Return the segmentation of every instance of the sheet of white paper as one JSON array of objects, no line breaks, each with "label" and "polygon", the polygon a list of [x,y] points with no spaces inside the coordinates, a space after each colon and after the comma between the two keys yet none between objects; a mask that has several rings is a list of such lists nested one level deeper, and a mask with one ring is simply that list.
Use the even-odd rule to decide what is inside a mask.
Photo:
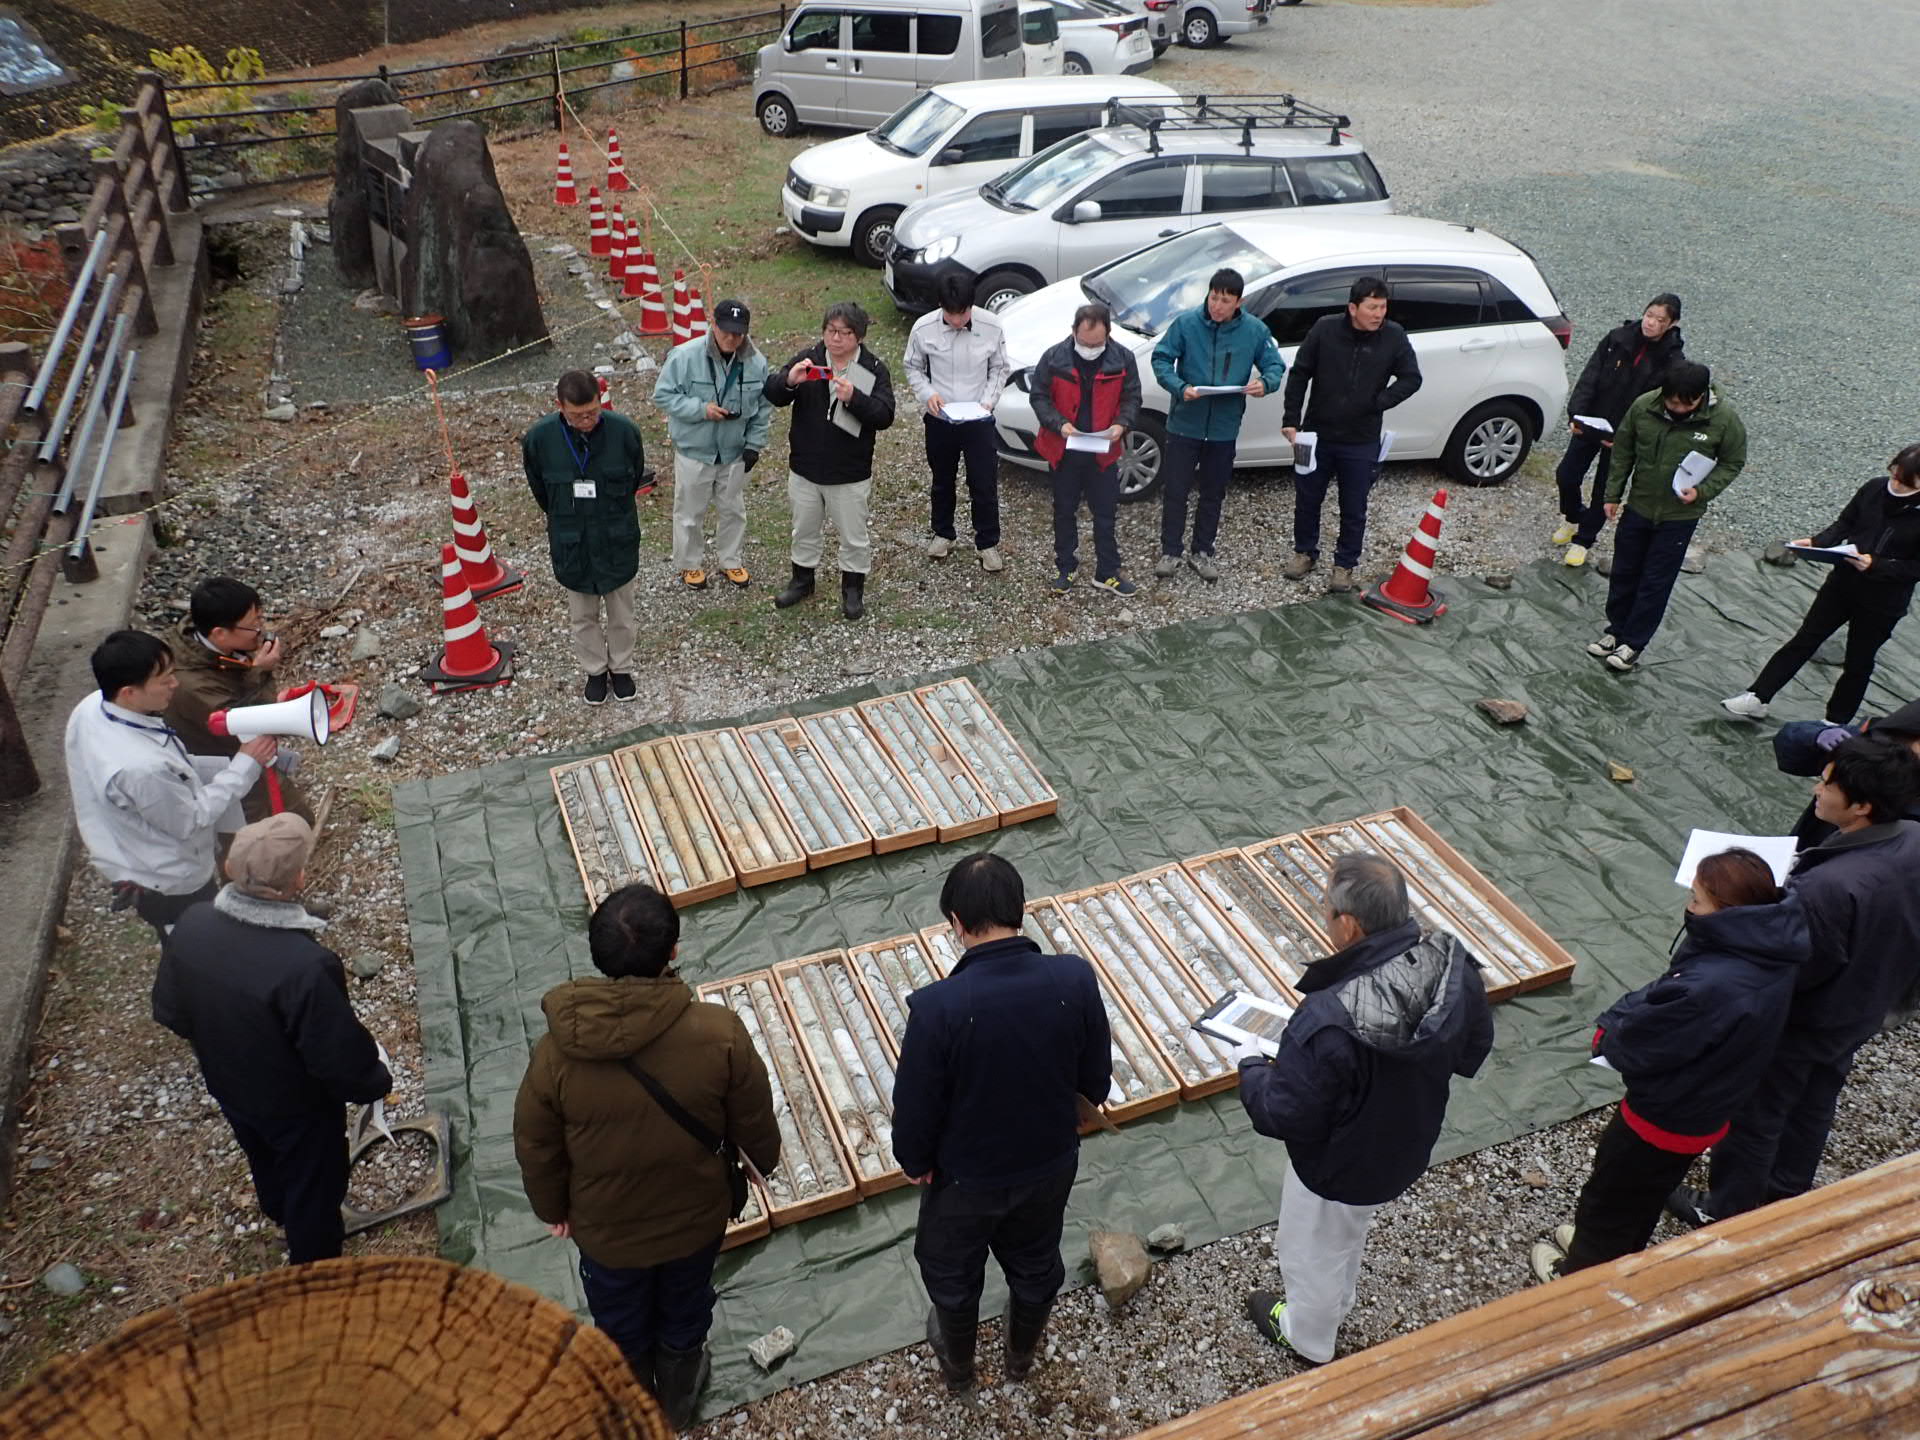
[{"label": "sheet of white paper", "polygon": [[1717,459],[1697,451],[1689,451],[1676,468],[1672,483],[1676,494],[1696,487],[1717,465]]},{"label": "sheet of white paper", "polygon": [[1202,385],[1192,387],[1198,397],[1205,397],[1245,393],[1245,386],[1223,385]]},{"label": "sheet of white paper", "polygon": [[1572,420],[1584,429],[1606,434],[1612,434],[1615,428],[1612,423],[1602,417],[1586,415],[1574,415]]},{"label": "sheet of white paper", "polygon": [[1617,1068],[1608,1060],[1603,1056],[1592,1056],[1588,1062],[1592,1065],[1618,1073]]},{"label": "sheet of white paper", "polygon": [[991,412],[984,406],[974,401],[955,401],[942,403],[941,418],[957,423],[974,421],[989,418]]},{"label": "sheet of white paper", "polygon": [[1388,459],[1391,448],[1396,437],[1396,431],[1382,429],[1377,459],[1378,463],[1383,463]]},{"label": "sheet of white paper", "polygon": [[1317,457],[1317,432],[1305,431],[1297,431],[1294,442],[1294,468],[1298,474],[1309,474],[1313,472]]},{"label": "sheet of white paper", "polygon": [[1797,842],[1794,836],[1753,836],[1695,829],[1690,834],[1673,882],[1681,886],[1691,886],[1698,865],[1704,858],[1732,848],[1745,848],[1753,851],[1765,860],[1773,872],[1777,883],[1784,885],[1797,853]]},{"label": "sheet of white paper", "polygon": [[1861,554],[1858,549],[1852,542],[1843,542],[1833,546],[1802,545],[1790,543],[1787,548],[1809,554],[1836,555],[1844,556]]},{"label": "sheet of white paper", "polygon": [[1090,453],[1105,454],[1111,449],[1113,443],[1105,433],[1095,434],[1079,433],[1066,437],[1065,444],[1067,450]]}]

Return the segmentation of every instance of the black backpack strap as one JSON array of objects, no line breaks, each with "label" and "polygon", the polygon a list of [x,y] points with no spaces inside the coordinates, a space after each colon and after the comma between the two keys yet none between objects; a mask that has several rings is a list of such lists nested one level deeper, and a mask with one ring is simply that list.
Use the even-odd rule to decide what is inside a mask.
[{"label": "black backpack strap", "polygon": [[726,1156],[727,1150],[726,1142],[682,1107],[658,1081],[629,1057],[622,1062],[632,1075],[648,1092],[662,1110],[705,1150],[716,1155]]}]

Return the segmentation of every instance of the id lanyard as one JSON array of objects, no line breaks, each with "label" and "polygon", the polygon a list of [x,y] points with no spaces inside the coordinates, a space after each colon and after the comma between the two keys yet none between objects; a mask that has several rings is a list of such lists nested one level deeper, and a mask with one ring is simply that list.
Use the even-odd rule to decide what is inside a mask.
[{"label": "id lanyard", "polygon": [[723,410],[729,409],[726,400],[729,391],[740,381],[744,366],[736,359],[730,360],[720,379],[715,377],[712,357],[710,352],[706,358],[710,384],[715,390],[715,403]]},{"label": "id lanyard", "polygon": [[574,428],[562,421],[563,436],[578,473],[572,487],[574,499],[597,500],[597,485],[588,475],[591,458],[591,432],[579,437],[577,445]]},{"label": "id lanyard", "polygon": [[191,763],[183,743],[174,729],[163,722],[152,726],[139,724],[112,713],[103,698],[100,712],[108,720],[152,737],[159,738],[163,747],[170,746]]}]

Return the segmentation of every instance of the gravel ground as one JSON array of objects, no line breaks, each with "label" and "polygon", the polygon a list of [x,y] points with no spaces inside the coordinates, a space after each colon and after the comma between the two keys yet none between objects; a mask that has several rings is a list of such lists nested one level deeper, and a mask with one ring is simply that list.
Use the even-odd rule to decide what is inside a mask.
[{"label": "gravel ground", "polygon": [[[1040,478],[1010,471],[1003,483],[1010,569],[988,578],[961,552],[941,566],[922,559],[924,471],[911,423],[882,438],[872,622],[848,627],[825,601],[776,617],[766,597],[785,567],[778,459],[762,467],[749,506],[752,591],[684,592],[667,568],[665,492],[645,510],[645,644],[639,705],[590,711],[578,703],[537,518],[517,473],[516,436],[547,404],[548,360],[535,381],[449,400],[454,442],[501,556],[529,574],[527,590],[482,612],[497,634],[522,645],[519,678],[508,690],[428,702],[420,718],[390,722],[373,713],[380,682],[406,679],[439,646],[436,559],[447,518],[439,437],[403,408],[361,410],[348,364],[305,375],[292,425],[263,425],[287,220],[258,212],[222,239],[244,276],[215,298],[174,456],[180,484],[204,487],[172,511],[140,605],[145,622],[171,628],[194,579],[225,569],[252,579],[295,648],[286,673],[361,680],[361,718],[309,762],[309,782],[334,787],[334,821],[316,863],[316,893],[342,903],[328,939],[373,974],[353,982],[355,1004],[396,1057],[399,1116],[420,1110],[422,1072],[389,788],[400,780],[593,741],[649,719],[695,720],[1013,650],[1315,597],[1316,589],[1279,580],[1292,499],[1277,473],[1243,472],[1229,496],[1220,585],[1147,579],[1157,506],[1123,509],[1120,535],[1141,595],[1046,599],[1048,510]],[[1851,295],[1838,270],[1871,245],[1870,225],[1910,215],[1911,112],[1894,67],[1912,16],[1892,3],[1867,6],[1887,40],[1868,54],[1782,4],[1669,11],[1646,42],[1596,49],[1590,36],[1644,31],[1646,16],[1616,0],[1572,10],[1540,0],[1500,0],[1478,8],[1309,5],[1279,11],[1269,31],[1203,57],[1176,51],[1167,78],[1244,89],[1290,88],[1353,113],[1407,210],[1481,220],[1535,250],[1576,317],[1578,351],[1656,288],[1682,291],[1696,351],[1721,364],[1756,433],[1754,467],[1718,510],[1751,537],[1803,528],[1831,491],[1891,451],[1895,376],[1914,373],[1912,342],[1896,330],[1916,280],[1876,266],[1874,300],[1838,321],[1776,321],[1813,276],[1820,297]],[[75,882],[20,1130],[20,1172],[0,1253],[0,1378],[19,1376],[47,1353],[98,1341],[120,1320],[187,1290],[275,1263],[240,1160],[180,1046],[144,1014],[153,947],[143,927],[106,911],[104,886],[87,874]],[[1065,1297],[1046,1363],[1031,1387],[991,1390],[971,1407],[936,1399],[921,1346],[767,1398],[713,1427],[742,1437],[867,1433],[1119,1435],[1287,1373],[1239,1315],[1244,1290],[1273,1278],[1263,1233],[1162,1263],[1149,1289],[1117,1318],[1089,1291]],[[1570,1211],[1601,1118],[1592,1116],[1438,1167],[1379,1220],[1345,1345],[1355,1349],[1509,1292],[1524,1282],[1526,1244]],[[1554,511],[1544,455],[1512,486],[1453,493],[1442,561],[1456,587],[1538,557]],[[1828,1153],[1830,1175],[1848,1174],[1911,1146],[1916,1038],[1909,1028],[1863,1051]],[[1382,574],[1439,477],[1427,466],[1391,466],[1379,491],[1365,569]],[[432,1221],[416,1218],[354,1241],[350,1250],[433,1251]],[[33,1282],[60,1259],[78,1264],[92,1283],[82,1296],[56,1300]],[[1539,57],[1503,70],[1501,95],[1483,95],[1486,54]],[[415,1174],[405,1158],[356,1184],[390,1194]],[[333,342],[299,326],[297,300],[284,345],[318,352]],[[367,751],[389,733],[403,739],[398,762],[376,766]],[[621,382],[658,458],[663,429]],[[1798,415],[1809,377],[1822,379],[1817,424]],[[378,637],[377,658],[348,662],[359,631]],[[549,256],[548,285],[563,289],[566,256]],[[1865,158],[1891,152],[1900,173]]]}]

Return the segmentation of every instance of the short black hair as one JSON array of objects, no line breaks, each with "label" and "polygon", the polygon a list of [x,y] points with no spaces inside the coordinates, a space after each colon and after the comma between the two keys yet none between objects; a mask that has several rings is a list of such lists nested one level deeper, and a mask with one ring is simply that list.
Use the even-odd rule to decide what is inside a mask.
[{"label": "short black hair", "polygon": [[1670,292],[1663,292],[1654,296],[1643,309],[1649,309],[1656,305],[1664,308],[1673,323],[1677,323],[1681,317],[1682,303],[1679,296]]},{"label": "short black hair", "polygon": [[1099,302],[1088,302],[1079,306],[1074,313],[1072,321],[1072,330],[1076,334],[1084,323],[1094,322],[1099,324],[1111,334],[1112,316],[1109,306]]},{"label": "short black hair", "polygon": [[170,668],[174,656],[170,646],[158,636],[124,628],[111,633],[96,648],[91,657],[92,670],[103,697],[111,702],[124,688],[141,686]]},{"label": "short black hair", "polygon": [[1349,290],[1349,303],[1357,305],[1368,299],[1379,298],[1388,298],[1389,293],[1384,280],[1376,276],[1362,276],[1353,281]]},{"label": "short black hair", "polygon": [[563,404],[579,406],[599,401],[599,387],[595,377],[586,371],[576,369],[563,372],[557,383],[558,400]]},{"label": "short black hair", "polygon": [[1901,484],[1910,488],[1920,484],[1920,442],[1903,447],[1889,462],[1889,469],[1898,479]]},{"label": "short black hair", "polygon": [[936,284],[936,296],[940,309],[946,313],[958,313],[972,309],[974,302],[974,281],[969,273],[956,270],[943,273]]},{"label": "short black hair", "polygon": [[1209,293],[1226,293],[1238,297],[1244,295],[1244,279],[1240,272],[1231,268],[1221,268],[1211,276],[1208,286]]},{"label": "short black hair", "polygon": [[976,934],[991,925],[1020,931],[1024,920],[1024,884],[1017,870],[1006,860],[992,853],[966,857],[952,868],[943,885],[939,903],[941,913],[970,933]]},{"label": "short black hair", "polygon": [[1871,733],[1844,742],[1832,752],[1826,782],[1841,791],[1852,805],[1867,804],[1871,823],[1882,824],[1898,820],[1920,794],[1920,761],[1907,745],[1888,739],[1875,739]]},{"label": "short black hair", "polygon": [[680,936],[679,914],[665,896],[647,884],[633,883],[615,891],[593,912],[587,928],[591,956],[597,969],[610,977],[657,977],[666,969]]},{"label": "short black hair", "polygon": [[202,635],[210,635],[215,628],[231,628],[262,603],[258,592],[245,582],[226,576],[216,576],[201,580],[190,593],[190,618],[193,629]]},{"label": "short black hair", "polygon": [[1679,360],[1668,368],[1662,388],[1663,398],[1691,399],[1706,395],[1711,385],[1711,372],[1706,365],[1691,360]]},{"label": "short black hair", "polygon": [[864,340],[870,324],[869,316],[862,306],[851,300],[834,302],[825,310],[821,327],[823,331],[837,320],[846,325],[858,340]]}]

